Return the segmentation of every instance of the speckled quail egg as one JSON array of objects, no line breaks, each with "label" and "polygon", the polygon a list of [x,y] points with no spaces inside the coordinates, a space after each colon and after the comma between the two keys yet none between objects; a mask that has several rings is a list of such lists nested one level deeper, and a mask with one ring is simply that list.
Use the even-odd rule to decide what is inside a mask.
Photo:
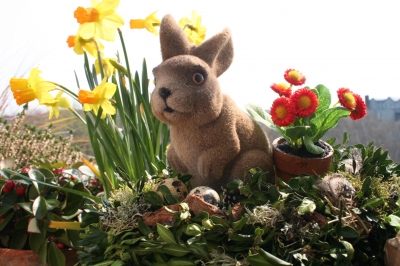
[{"label": "speckled quail egg", "polygon": [[213,189],[209,187],[205,186],[200,186],[193,189],[189,192],[189,196],[191,194],[198,194],[203,196],[204,200],[204,201],[216,206],[220,203],[220,198],[217,192]]},{"label": "speckled quail egg", "polygon": [[161,192],[160,187],[164,185],[165,186],[170,190],[171,194],[178,197],[182,200],[184,200],[188,194],[188,191],[186,186],[183,182],[178,179],[174,178],[168,178],[159,182],[153,190],[163,198],[163,196]]}]

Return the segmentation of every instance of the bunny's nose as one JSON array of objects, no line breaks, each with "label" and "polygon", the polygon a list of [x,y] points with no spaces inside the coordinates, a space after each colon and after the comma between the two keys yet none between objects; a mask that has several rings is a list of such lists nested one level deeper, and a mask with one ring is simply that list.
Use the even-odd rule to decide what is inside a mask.
[{"label": "bunny's nose", "polygon": [[171,91],[168,89],[164,87],[163,87],[162,88],[161,87],[159,91],[159,95],[162,99],[166,100],[165,99],[171,95]]}]

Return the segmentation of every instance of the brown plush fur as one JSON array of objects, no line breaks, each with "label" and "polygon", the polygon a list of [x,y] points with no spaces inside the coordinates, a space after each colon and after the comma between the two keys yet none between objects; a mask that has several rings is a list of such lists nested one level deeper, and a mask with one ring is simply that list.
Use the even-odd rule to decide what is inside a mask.
[{"label": "brown plush fur", "polygon": [[160,28],[160,39],[163,62],[153,70],[156,82],[156,86],[151,96],[151,103],[153,114],[163,122],[170,125],[171,141],[167,154],[167,159],[170,166],[179,173],[192,175],[191,183],[193,187],[204,185],[219,190],[232,180],[243,178],[247,170],[254,167],[259,167],[268,172],[267,181],[274,183],[274,174],[271,148],[268,140],[260,126],[245,113],[237,107],[231,98],[221,92],[217,78],[229,67],[233,59],[233,47],[230,30],[226,29],[197,47],[191,45],[183,31],[171,16],[167,15],[163,18]]}]

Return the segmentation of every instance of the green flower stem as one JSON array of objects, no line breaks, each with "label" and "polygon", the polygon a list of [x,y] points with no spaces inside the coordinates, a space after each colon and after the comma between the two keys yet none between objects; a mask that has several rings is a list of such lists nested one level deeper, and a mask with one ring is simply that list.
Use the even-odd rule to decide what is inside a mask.
[{"label": "green flower stem", "polygon": [[69,95],[75,100],[79,102],[78,97],[78,95],[67,88],[63,86],[60,84],[50,81],[48,82],[52,83],[58,87],[62,89],[61,90],[68,94]]},{"label": "green flower stem", "polygon": [[100,70],[100,72],[102,80],[104,79],[104,72],[103,67],[101,54],[100,50],[97,50],[97,54],[98,62]]},{"label": "green flower stem", "polygon": [[79,119],[86,125],[86,121],[83,117],[78,114],[80,113],[77,113],[74,109],[70,108],[68,109]]},{"label": "green flower stem", "polygon": [[[59,87],[59,88],[70,96],[75,100],[78,102],[79,102],[77,94],[73,92],[67,88],[63,86],[60,84],[54,82],[48,81],[54,84]],[[78,118],[86,125],[86,122],[84,118],[77,113],[74,109],[70,108],[67,108]]]},{"label": "green flower stem", "polygon": [[337,106],[339,103],[340,105],[340,101],[336,102],[332,107],[333,108]]}]

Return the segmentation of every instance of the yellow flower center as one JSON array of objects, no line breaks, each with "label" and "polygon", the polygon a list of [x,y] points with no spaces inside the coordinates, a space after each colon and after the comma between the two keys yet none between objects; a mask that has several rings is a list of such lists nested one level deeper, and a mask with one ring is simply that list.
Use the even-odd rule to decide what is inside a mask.
[{"label": "yellow flower center", "polygon": [[349,106],[354,109],[356,105],[356,100],[351,92],[346,92],[346,94],[345,92],[343,96],[344,98],[344,99]]},{"label": "yellow flower center", "polygon": [[295,70],[291,70],[288,74],[288,75],[292,80],[296,80],[296,81],[300,80],[302,76],[299,72]]},{"label": "yellow flower center", "polygon": [[303,96],[299,98],[299,106],[304,109],[308,109],[311,105],[311,100],[310,98],[306,96]]},{"label": "yellow flower center", "polygon": [[287,84],[285,83],[278,83],[277,85],[280,89],[285,90],[287,90],[289,88]]},{"label": "yellow flower center", "polygon": [[77,20],[79,24],[83,24],[89,22],[94,22],[98,21],[99,17],[99,13],[97,9],[95,8],[87,8],[79,7],[75,10],[74,15],[74,16]]},{"label": "yellow flower center", "polygon": [[100,99],[97,94],[91,91],[81,90],[79,91],[78,100],[83,104],[94,104],[98,103]]},{"label": "yellow flower center", "polygon": [[283,106],[279,106],[275,109],[277,110],[275,111],[278,118],[281,119],[285,117],[287,112],[286,108]]}]

